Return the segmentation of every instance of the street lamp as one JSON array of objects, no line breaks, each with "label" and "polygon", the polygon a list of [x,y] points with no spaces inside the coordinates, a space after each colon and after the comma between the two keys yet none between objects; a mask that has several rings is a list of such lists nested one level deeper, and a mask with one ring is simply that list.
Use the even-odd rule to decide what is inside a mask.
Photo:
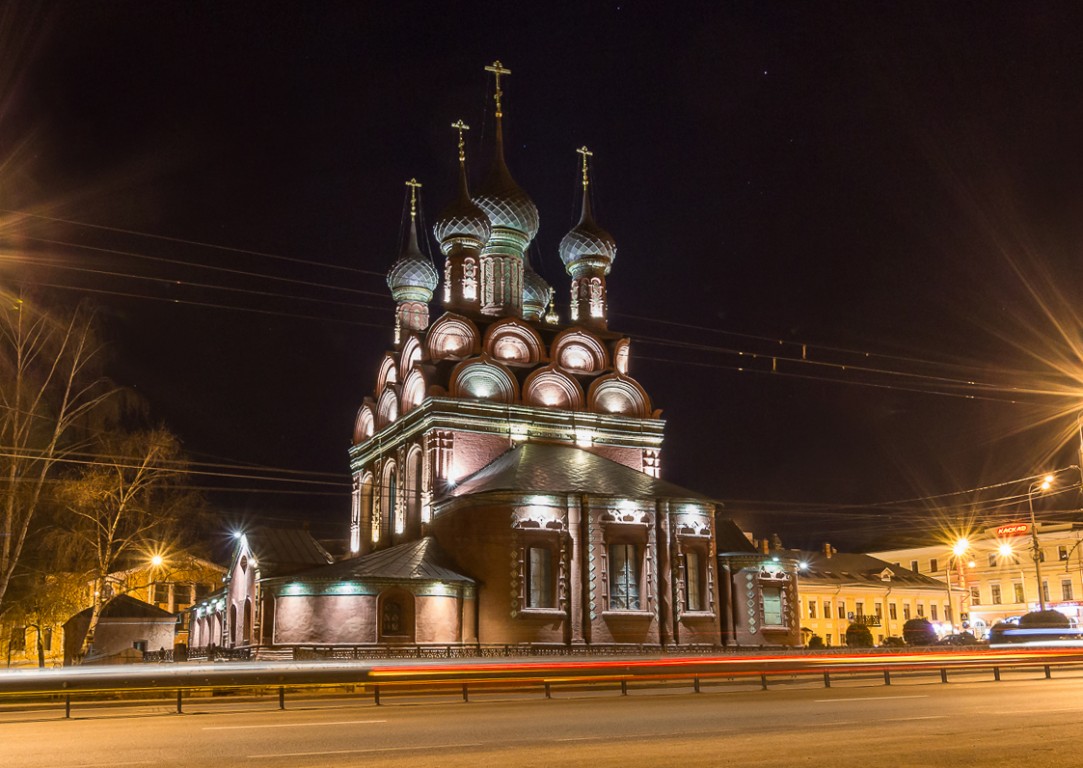
[{"label": "street lamp", "polygon": [[1033,495],[1036,490],[1048,490],[1051,486],[1054,479],[1052,475],[1047,475],[1030,485],[1027,496],[1030,515],[1032,542],[1032,552],[1035,568],[1040,611],[1044,612],[1046,608],[1041,571],[1041,553],[1033,504]]},{"label": "street lamp", "polygon": [[[946,618],[953,631],[955,630],[955,611],[953,610],[951,586],[951,576],[952,558],[949,557],[945,568],[947,600],[947,614]],[[962,575],[961,559],[969,549],[970,544],[967,538],[963,537],[956,540],[952,547],[952,554],[956,563],[960,565],[960,572]],[[964,581],[961,577],[960,582]]]}]

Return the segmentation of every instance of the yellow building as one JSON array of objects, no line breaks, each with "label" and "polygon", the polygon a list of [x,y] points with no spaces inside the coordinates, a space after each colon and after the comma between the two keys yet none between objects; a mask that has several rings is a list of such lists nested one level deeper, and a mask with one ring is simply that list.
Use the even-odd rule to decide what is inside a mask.
[{"label": "yellow building", "polygon": [[[33,607],[13,610],[0,625],[2,664],[8,667],[38,666],[39,662],[39,639],[41,646],[41,660],[46,667],[61,666],[64,661],[64,623],[70,618],[93,604],[95,585],[74,574],[59,574],[48,578],[40,590],[40,599],[29,601]],[[207,560],[183,553],[160,558],[149,558],[130,563],[130,567],[113,572],[107,577],[104,592],[105,600],[117,595],[125,595],[178,615],[176,642],[187,643],[186,609],[209,594],[221,588],[226,569]]]},{"label": "yellow building", "polygon": [[957,615],[965,591],[958,588],[949,590],[945,582],[865,554],[839,553],[826,544],[822,552],[799,552],[798,587],[800,623],[807,644],[811,636],[820,636],[827,646],[845,645],[846,629],[852,624],[863,624],[869,628],[874,642],[879,645],[888,637],[902,637],[903,623],[912,618],[925,618],[934,624],[941,635],[951,633],[951,616]]},{"label": "yellow building", "polygon": [[[950,579],[954,587],[963,590],[965,598],[960,614],[963,624],[980,636],[997,621],[1039,610],[1043,599],[1046,607],[1059,611],[1083,625],[1083,523],[1037,523],[1036,529],[1028,522],[1012,522],[991,527],[953,543],[938,543],[881,551],[872,554],[910,571]],[[1036,568],[1033,555],[1036,551],[1040,557]],[[1039,598],[1039,571],[1042,594]]]}]

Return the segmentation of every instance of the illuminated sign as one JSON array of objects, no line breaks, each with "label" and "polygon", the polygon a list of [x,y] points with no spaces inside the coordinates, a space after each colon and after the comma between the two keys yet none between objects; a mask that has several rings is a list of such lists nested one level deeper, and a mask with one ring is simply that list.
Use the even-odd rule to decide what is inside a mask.
[{"label": "illuminated sign", "polygon": [[1001,526],[996,529],[995,535],[1000,537],[1024,535],[1030,532],[1030,526],[1026,523],[1015,523]]}]

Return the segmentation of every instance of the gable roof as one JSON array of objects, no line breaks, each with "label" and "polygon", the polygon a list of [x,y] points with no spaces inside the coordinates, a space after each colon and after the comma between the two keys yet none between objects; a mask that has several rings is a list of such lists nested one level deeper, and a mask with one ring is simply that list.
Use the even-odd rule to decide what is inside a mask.
[{"label": "gable roof", "polygon": [[327,566],[295,574],[293,578],[304,580],[384,579],[401,581],[412,580],[473,583],[473,579],[459,574],[445,565],[447,558],[433,537],[426,537],[419,540],[398,545]]},{"label": "gable roof", "polygon": [[626,498],[674,498],[711,502],[708,497],[633,469],[617,462],[574,446],[542,443],[523,443],[509,450],[449,490],[446,498],[457,498],[482,493],[499,491],[550,493],[575,493]]},{"label": "gable roof", "polygon": [[[313,566],[330,564],[334,558],[315,540],[307,530],[271,528],[261,526],[244,533],[248,546],[258,563],[261,575],[268,577],[305,569]],[[231,566],[235,564],[241,548],[237,547]]]},{"label": "gable roof", "polygon": [[[899,586],[934,588],[944,589],[946,586],[944,582],[899,566],[869,555],[858,553],[835,553],[829,558],[818,552],[802,552],[799,557],[809,565],[800,575],[801,580],[818,580],[849,583],[889,583]],[[891,575],[884,579],[885,571]]]},{"label": "gable roof", "polygon": [[[127,595],[122,594],[114,597],[104,604],[99,615],[99,621],[109,619],[130,619],[175,620],[175,615],[158,607]],[[90,607],[78,612],[67,621],[71,621],[78,617],[85,617],[88,621],[94,608]]]}]

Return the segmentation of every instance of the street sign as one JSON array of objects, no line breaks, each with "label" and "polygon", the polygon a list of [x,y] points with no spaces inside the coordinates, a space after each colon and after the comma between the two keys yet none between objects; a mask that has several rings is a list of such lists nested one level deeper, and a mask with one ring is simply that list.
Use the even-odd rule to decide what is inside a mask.
[{"label": "street sign", "polygon": [[1030,532],[1030,525],[1027,523],[1014,523],[997,527],[995,534],[998,537],[1004,537],[1025,535]]}]

